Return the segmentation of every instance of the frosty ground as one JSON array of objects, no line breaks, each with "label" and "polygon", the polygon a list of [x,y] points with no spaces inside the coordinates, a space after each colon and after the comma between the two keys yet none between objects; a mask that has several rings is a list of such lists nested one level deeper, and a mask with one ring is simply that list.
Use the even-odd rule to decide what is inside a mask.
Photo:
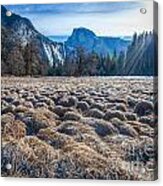
[{"label": "frosty ground", "polygon": [[[26,77],[22,78],[14,77],[2,77],[1,93],[2,153],[2,161],[1,166],[2,172],[2,176],[23,177],[75,178],[96,179],[119,179],[154,180],[155,176],[157,157],[157,88],[152,78],[138,77],[83,77],[79,78],[69,77],[48,77],[36,78]],[[6,167],[7,163],[12,165],[10,171]]]}]

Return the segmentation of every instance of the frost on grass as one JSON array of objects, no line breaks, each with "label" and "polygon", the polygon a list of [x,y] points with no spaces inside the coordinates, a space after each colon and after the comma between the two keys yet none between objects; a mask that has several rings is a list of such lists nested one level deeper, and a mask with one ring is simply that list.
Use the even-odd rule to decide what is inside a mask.
[{"label": "frost on grass", "polygon": [[[2,162],[1,164],[2,176],[21,177],[65,178],[106,179],[155,180],[154,174],[157,170],[155,165],[157,164],[157,113],[154,109],[158,103],[155,99],[156,95],[152,88],[153,80],[149,78],[143,79],[133,79],[129,80],[124,78],[98,78],[94,77],[84,78],[61,78],[57,77],[51,78],[30,78],[2,77],[2,91],[1,102],[2,110],[1,114],[2,152]],[[11,164],[11,170],[6,169],[6,164]],[[140,85],[142,91],[136,91]],[[130,87],[126,91],[126,87]]]}]

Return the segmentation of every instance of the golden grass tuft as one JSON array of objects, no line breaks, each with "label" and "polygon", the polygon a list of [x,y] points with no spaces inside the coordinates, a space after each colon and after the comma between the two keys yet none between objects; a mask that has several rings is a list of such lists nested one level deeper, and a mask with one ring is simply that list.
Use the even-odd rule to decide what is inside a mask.
[{"label": "golden grass tuft", "polygon": [[[2,176],[26,177],[30,177],[34,178],[35,177],[37,178],[42,177],[46,178],[47,177],[54,177],[55,175],[55,170],[54,172],[56,162],[58,158],[58,152],[53,150],[53,148],[44,142],[40,140],[36,137],[30,136],[18,140],[8,141],[3,141],[2,150]],[[6,164],[8,164],[9,162],[12,166],[11,170],[6,170]]]},{"label": "golden grass tuft", "polygon": [[26,136],[26,126],[22,121],[18,120],[13,120],[15,121],[10,122],[5,125],[4,130],[2,134],[4,138],[9,137],[11,137],[18,140]]}]

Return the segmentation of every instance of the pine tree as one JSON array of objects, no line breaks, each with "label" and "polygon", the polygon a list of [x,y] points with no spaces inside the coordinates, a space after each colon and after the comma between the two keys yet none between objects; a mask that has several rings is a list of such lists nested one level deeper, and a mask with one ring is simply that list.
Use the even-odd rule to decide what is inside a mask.
[{"label": "pine tree", "polygon": [[110,74],[110,70],[112,65],[112,60],[111,62],[110,56],[108,53],[106,57],[105,56],[104,65],[105,71],[105,75],[109,75]]},{"label": "pine tree", "polygon": [[21,53],[22,49],[20,45],[16,44],[15,45],[12,49],[10,53],[8,55],[7,62],[9,71],[9,75],[10,74],[17,76],[21,76],[25,75],[25,68],[23,56],[22,55],[21,56],[22,52]]},{"label": "pine tree", "polygon": [[76,58],[77,68],[75,74],[76,76],[80,76],[84,74],[83,73],[85,66],[85,53],[83,48],[81,47],[77,47],[76,54],[77,57]]},{"label": "pine tree", "polygon": [[25,48],[24,54],[24,58],[26,69],[26,75],[32,75],[32,59],[33,55],[32,57],[32,51],[31,46],[27,43],[26,47]]},{"label": "pine tree", "polygon": [[121,51],[118,57],[117,63],[116,74],[119,75],[123,75],[123,69],[125,61],[125,53],[122,51]]},{"label": "pine tree", "polygon": [[133,36],[132,42],[132,46],[135,46],[137,41],[137,37],[138,38],[136,31]]},{"label": "pine tree", "polygon": [[86,59],[85,68],[86,73],[87,71],[87,75],[89,75],[93,76],[98,74],[98,68],[99,58],[98,54],[93,51],[93,52],[88,55]]},{"label": "pine tree", "polygon": [[115,48],[111,62],[110,75],[115,75],[117,70],[117,53]]}]

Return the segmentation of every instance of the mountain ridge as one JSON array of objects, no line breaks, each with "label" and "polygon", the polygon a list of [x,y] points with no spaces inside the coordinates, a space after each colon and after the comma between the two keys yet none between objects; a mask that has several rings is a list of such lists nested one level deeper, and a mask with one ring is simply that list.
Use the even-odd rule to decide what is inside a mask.
[{"label": "mountain ridge", "polygon": [[[2,29],[2,57],[3,55],[2,62],[3,67],[2,74],[24,75],[28,74],[27,65],[32,70],[35,75],[39,74],[46,75],[48,72],[48,68],[52,66],[56,63],[63,63],[64,53],[63,45],[52,41],[37,31],[29,19],[20,16],[13,13],[9,18],[6,14],[7,10],[4,6],[1,6]],[[15,64],[20,65],[22,69],[20,73],[19,70],[11,71]],[[29,56],[33,56],[31,60]],[[12,55],[8,55],[9,52]],[[33,69],[36,68],[37,70]]]},{"label": "mountain ridge", "polygon": [[91,52],[93,51],[100,55],[102,55],[107,56],[108,54],[112,55],[116,49],[116,51],[119,54],[121,51],[125,53],[128,47],[131,42],[129,41],[123,40],[122,38],[105,36],[97,36],[94,32],[89,29],[82,27],[78,27],[80,28],[74,28],[72,34],[70,35],[65,43],[68,53],[69,53],[73,52],[76,48],[81,47],[83,47],[87,52]]}]

